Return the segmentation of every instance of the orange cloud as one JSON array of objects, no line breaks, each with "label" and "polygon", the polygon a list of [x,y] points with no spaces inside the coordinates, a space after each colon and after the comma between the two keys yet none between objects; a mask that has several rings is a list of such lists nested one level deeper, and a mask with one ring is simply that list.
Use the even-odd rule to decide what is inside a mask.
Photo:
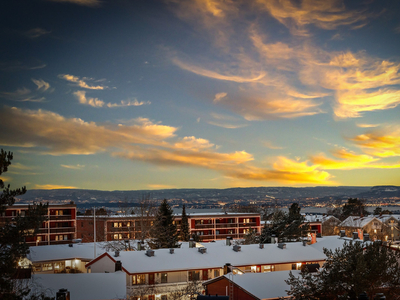
[{"label": "orange cloud", "polygon": [[[55,113],[41,110],[35,111],[4,107],[0,112],[0,144],[5,146],[24,147],[41,154],[62,155],[86,155],[105,152],[115,156],[131,160],[137,160],[163,166],[180,166],[210,169],[233,178],[296,184],[333,184],[330,180],[331,175],[318,169],[314,166],[309,166],[307,162],[297,162],[284,157],[278,157],[274,163],[268,168],[253,167],[254,156],[244,151],[235,151],[228,153],[217,152],[218,147],[206,139],[189,136],[180,138],[176,136],[177,128],[153,122],[145,118],[139,118],[132,120],[130,125],[114,124],[101,125],[75,118],[67,118]],[[61,165],[66,168],[78,169],[84,166]],[[39,188],[66,188],[68,187],[48,185]]]},{"label": "orange cloud", "polygon": [[339,0],[328,0],[322,1],[304,0],[300,1],[288,0],[257,0],[258,4],[272,15],[276,19],[288,28],[292,34],[296,35],[305,36],[309,35],[309,33],[306,26],[311,24],[323,29],[332,30],[340,26],[350,25],[354,28],[359,28],[365,26],[369,15],[362,11],[351,11],[347,10],[343,2]]},{"label": "orange cloud", "polygon": [[400,127],[396,126],[392,126],[381,130],[374,130],[358,136],[349,139],[362,148],[363,151],[371,155],[379,157],[385,157],[400,156]]},{"label": "orange cloud", "polygon": [[72,75],[68,74],[61,74],[57,76],[60,78],[69,81],[69,82],[76,83],[77,86],[88,89],[97,90],[102,90],[106,87],[100,86],[89,86],[86,82],[85,80],[91,80],[85,77],[81,79],[77,76]]},{"label": "orange cloud", "polygon": [[59,185],[47,184],[43,185],[37,184],[34,187],[34,189],[42,189],[46,190],[61,189],[75,189],[78,187],[70,186]]}]

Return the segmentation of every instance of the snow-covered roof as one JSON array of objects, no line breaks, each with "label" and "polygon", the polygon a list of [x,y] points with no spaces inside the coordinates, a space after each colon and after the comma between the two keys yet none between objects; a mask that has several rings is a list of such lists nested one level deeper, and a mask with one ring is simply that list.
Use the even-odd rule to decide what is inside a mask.
[{"label": "snow-covered roof", "polygon": [[391,219],[393,219],[399,221],[400,219],[400,215],[396,215],[382,214],[384,215],[380,215],[374,216],[378,219],[384,223]]},{"label": "snow-covered roof", "polygon": [[[240,275],[224,275],[227,279],[232,281],[238,285],[251,294],[260,299],[270,299],[284,297],[288,297],[286,290],[290,290],[290,286],[284,281],[289,279],[289,271],[278,271],[280,272],[256,273],[247,273]],[[300,271],[292,271],[293,275],[298,276],[300,273]]]},{"label": "snow-covered roof", "polygon": [[[216,217],[221,216],[219,217],[240,216],[260,216],[260,213],[249,213],[221,212],[209,212],[207,213],[187,213],[187,216],[192,218],[199,217]],[[112,219],[112,218],[116,219],[121,218],[127,219],[131,218],[135,218],[139,217],[138,215],[130,214],[115,214],[111,215],[96,215],[96,218],[108,218]],[[93,218],[93,215],[80,215],[82,216],[77,216],[77,219]],[[180,217],[182,213],[177,213],[173,215],[179,217]]]},{"label": "snow-covered roof", "polygon": [[230,263],[235,266],[241,266],[271,264],[289,263],[318,261],[325,260],[326,256],[320,251],[312,247],[305,246],[300,242],[294,243],[286,243],[286,249],[279,249],[277,244],[265,244],[264,249],[260,249],[258,244],[248,245],[241,245],[241,251],[237,252],[233,251],[232,246],[227,246],[223,243],[210,243],[202,245],[208,248],[204,254],[200,253],[197,248],[190,248],[186,247],[174,249],[174,254],[170,253],[169,249],[162,249],[154,250],[154,256],[149,257],[145,255],[146,251],[136,251],[120,252],[118,257],[115,257],[111,254],[112,259],[122,261],[122,267],[130,273],[144,273],[170,271],[188,270],[193,269],[206,269],[219,268],[223,267],[226,263]]},{"label": "snow-covered roof", "polygon": [[304,215],[306,221],[309,222],[319,222],[323,223],[327,221],[332,218],[334,218],[338,220],[339,221],[337,218],[331,215]]},{"label": "snow-covered roof", "polygon": [[346,239],[341,238],[337,236],[324,236],[326,237],[317,238],[317,243],[315,243],[309,246],[323,253],[323,249],[326,248],[330,250],[334,250],[338,248],[342,248],[344,243],[346,242]]},{"label": "snow-covered roof", "polygon": [[[72,248],[67,244],[54,245],[38,246],[33,246],[29,248],[30,252],[27,257],[31,261],[34,263],[36,262],[49,261],[54,261],[70,259],[80,259],[88,261],[94,259],[94,243],[74,243]],[[96,250],[97,257],[105,252],[102,247],[102,243],[97,243]]]},{"label": "snow-covered roof", "polygon": [[339,226],[343,227],[347,227],[362,228],[372,221],[375,220],[381,223],[382,221],[373,216],[360,217],[358,216],[349,216],[349,217],[339,224]]},{"label": "snow-covered roof", "polygon": [[32,275],[32,281],[35,287],[32,292],[37,292],[44,290],[47,297],[55,297],[57,292],[61,289],[67,289],[70,293],[70,300],[89,300],[122,299],[126,299],[126,274],[123,272],[116,272],[114,273],[91,273],[69,274],[48,274]]}]

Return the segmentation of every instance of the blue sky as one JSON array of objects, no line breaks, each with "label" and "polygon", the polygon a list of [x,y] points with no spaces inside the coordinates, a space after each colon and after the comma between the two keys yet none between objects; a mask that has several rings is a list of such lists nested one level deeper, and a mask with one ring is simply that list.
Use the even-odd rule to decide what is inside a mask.
[{"label": "blue sky", "polygon": [[31,0],[27,1],[3,1],[0,5],[1,42],[0,71],[0,148],[14,152],[14,164],[1,178],[15,186],[26,185],[28,189],[43,188],[76,188],[110,190],[174,188],[218,188],[255,186],[378,185],[400,185],[400,173],[400,57],[398,53],[400,38],[399,3],[395,1],[319,1],[263,0],[245,1],[189,0],[143,1],[113,0]]}]

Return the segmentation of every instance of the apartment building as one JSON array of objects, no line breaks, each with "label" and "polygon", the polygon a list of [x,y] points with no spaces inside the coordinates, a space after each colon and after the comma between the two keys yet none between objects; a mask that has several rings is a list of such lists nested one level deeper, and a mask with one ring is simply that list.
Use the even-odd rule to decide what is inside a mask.
[{"label": "apartment building", "polygon": [[[204,242],[219,240],[223,240],[229,236],[235,239],[241,238],[251,230],[255,230],[259,234],[261,231],[261,215],[257,213],[193,213],[188,216],[190,233],[198,235]],[[142,230],[147,230],[152,224],[152,220],[145,220],[141,217],[134,215],[112,215],[108,216],[102,215],[96,217],[96,241],[107,241],[129,239],[140,239]],[[77,236],[84,242],[94,242],[94,216],[77,216]],[[175,221],[179,230],[181,222],[181,215],[175,215]]]},{"label": "apartment building", "polygon": [[[42,223],[37,236],[27,237],[25,242],[30,246],[35,246],[71,243],[73,239],[76,239],[76,205],[72,203],[70,204],[49,204],[46,221]],[[25,216],[29,206],[26,204],[14,204],[13,206],[9,206],[0,218],[0,223],[3,222],[10,221],[17,216]]]},{"label": "apartment building", "polygon": [[206,281],[224,275],[227,263],[234,267],[234,274],[249,273],[264,273],[281,271],[298,270],[305,264],[314,263],[322,265],[326,258],[321,248],[325,247],[330,249],[340,248],[346,240],[334,236],[318,239],[317,244],[321,244],[319,248],[301,242],[282,244],[248,245],[239,245],[228,246],[225,241],[219,241],[212,243],[206,243],[193,247],[187,246],[174,249],[164,249],[140,251],[125,251],[112,253],[104,253],[86,265],[87,271],[93,273],[116,272],[121,271],[126,274],[127,295],[132,299],[163,300],[168,298],[169,293],[184,288],[193,283]]}]

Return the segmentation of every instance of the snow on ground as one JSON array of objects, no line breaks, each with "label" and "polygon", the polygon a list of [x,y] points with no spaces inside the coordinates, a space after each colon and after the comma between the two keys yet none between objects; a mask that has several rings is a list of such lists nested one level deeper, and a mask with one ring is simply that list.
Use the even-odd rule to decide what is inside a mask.
[{"label": "snow on ground", "polygon": [[70,293],[70,300],[90,300],[95,299],[99,300],[112,299],[126,299],[126,274],[123,272],[116,272],[114,273],[93,273],[71,274],[49,274],[33,275],[32,281],[36,287],[33,292],[37,292],[44,291],[46,296],[51,297],[55,297],[57,292],[61,289],[67,289]]}]

